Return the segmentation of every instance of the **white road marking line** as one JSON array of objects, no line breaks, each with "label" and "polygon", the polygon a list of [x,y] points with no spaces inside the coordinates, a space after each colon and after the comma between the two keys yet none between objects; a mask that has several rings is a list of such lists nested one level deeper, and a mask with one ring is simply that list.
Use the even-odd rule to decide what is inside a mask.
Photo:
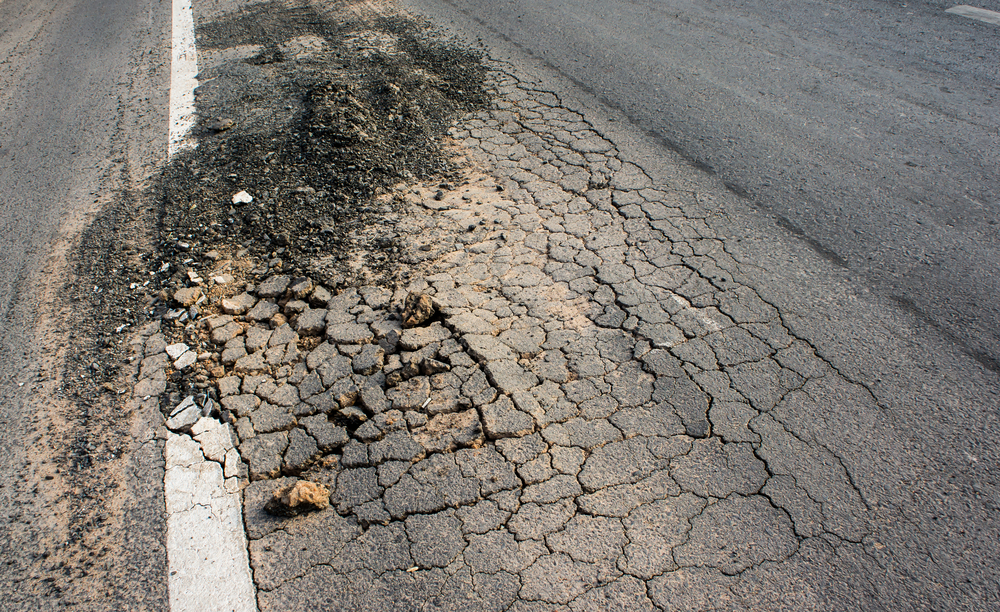
[{"label": "white road marking line", "polygon": [[194,97],[194,91],[198,84],[197,52],[195,42],[191,0],[173,0],[171,77],[168,152],[169,157],[185,149],[194,148],[197,144],[188,136],[196,120]]},{"label": "white road marking line", "polygon": [[227,490],[222,467],[218,462],[205,459],[201,445],[189,436],[170,433],[166,442],[165,452],[166,468],[164,486],[167,514],[167,542],[169,569],[168,589],[171,612],[257,612],[256,594],[249,568],[247,546],[238,484]]},{"label": "white road marking line", "polygon": [[1000,12],[964,5],[959,5],[944,11],[950,13],[977,20],[994,25],[1000,26]]},{"label": "white road marking line", "polygon": [[[206,460],[200,444],[189,436],[170,433],[165,448],[166,469],[164,483],[167,516],[168,588],[171,612],[257,612],[256,591],[250,572],[239,485],[227,488],[222,466],[218,462]],[[168,141],[168,157],[197,145],[188,135],[196,121],[194,91],[197,86],[197,60],[191,0],[173,0],[171,75]]]}]

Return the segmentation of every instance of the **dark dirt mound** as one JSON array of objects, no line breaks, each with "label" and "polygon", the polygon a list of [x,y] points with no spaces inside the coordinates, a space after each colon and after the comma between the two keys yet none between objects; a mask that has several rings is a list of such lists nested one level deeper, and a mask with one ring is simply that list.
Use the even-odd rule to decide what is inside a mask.
[{"label": "dark dirt mound", "polygon": [[[368,20],[342,7],[335,20],[305,5],[289,6],[269,2],[201,27],[198,48],[228,50],[258,46],[251,57],[223,62],[200,75],[206,84],[198,90],[198,110],[204,126],[198,133],[198,148],[172,164],[153,193],[162,204],[163,252],[195,253],[228,245],[245,247],[251,256],[305,272],[333,286],[386,277],[398,260],[400,238],[391,225],[396,203],[375,200],[387,187],[406,181],[447,175],[453,170],[437,139],[457,115],[483,106],[488,98],[483,86],[486,70],[478,55],[431,34],[424,24],[398,17],[376,16]],[[235,127],[216,133],[208,124],[218,118],[234,119]],[[231,196],[245,190],[255,199],[249,205],[233,206]]]}]

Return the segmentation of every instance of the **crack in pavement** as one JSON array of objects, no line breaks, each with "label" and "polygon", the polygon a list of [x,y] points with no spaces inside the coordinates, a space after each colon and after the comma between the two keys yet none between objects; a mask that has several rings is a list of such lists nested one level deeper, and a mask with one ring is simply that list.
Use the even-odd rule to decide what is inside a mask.
[{"label": "crack in pavement", "polygon": [[[573,515],[571,514],[558,522],[555,529],[543,534],[542,540],[546,545],[549,555],[556,554],[561,554],[551,548],[550,542],[552,537],[554,537],[558,534],[565,533],[568,528],[568,526],[573,519]],[[709,329],[700,334],[691,334],[692,338],[702,338],[711,334],[722,332],[727,328],[715,325],[713,319],[704,316],[701,321],[707,321],[710,323],[701,323]],[[670,554],[672,559],[675,550],[682,549],[690,543],[693,531],[694,531],[693,526],[690,522],[685,522],[687,526],[685,530],[685,536],[681,542],[669,549]],[[792,516],[787,510],[778,506],[773,498],[768,497],[766,501],[767,507],[768,507],[781,512],[784,517],[793,525]],[[650,345],[654,346],[655,338],[635,333],[633,329],[632,333],[627,334],[632,338],[633,345],[644,340]],[[785,560],[794,555],[796,550],[798,550],[797,542],[792,550],[772,560],[779,562]],[[694,308],[680,299],[674,294],[675,300],[682,309],[692,309],[701,314],[701,310]],[[692,267],[689,262],[684,262],[683,265],[692,273],[697,275],[704,280],[708,280],[705,276],[700,273],[698,269]],[[626,436],[626,431],[612,423],[608,424],[614,428],[619,432],[615,438],[622,439]],[[638,304],[632,303],[625,303],[619,302],[619,307],[626,311],[630,311]],[[504,292],[504,295],[511,299],[517,299],[518,290],[509,290]],[[583,467],[586,467],[586,462],[592,460],[594,450],[585,451],[585,457]],[[750,363],[747,361],[741,361],[737,359],[730,359],[728,365],[735,366],[739,365],[741,363]],[[489,360],[481,359],[477,363],[482,367],[487,367],[490,362]],[[739,499],[743,499],[741,495],[734,499],[731,494],[720,499],[731,501]],[[549,342],[549,336],[551,334],[547,332],[541,335],[545,338],[545,341],[540,343],[540,344],[544,345]],[[843,463],[840,459],[836,459],[846,475],[847,470]],[[638,510],[644,507],[644,505],[639,505],[629,513],[629,517]],[[703,509],[702,511],[692,516],[692,520],[702,516],[705,510]],[[457,329],[457,325],[448,325],[453,334]],[[504,523],[505,526],[509,526],[509,521],[517,514],[513,514]],[[617,371],[625,362],[619,362],[613,371]],[[728,324],[732,327],[736,327],[739,325],[734,321],[732,321]],[[512,218],[517,218],[516,211],[510,210]],[[640,361],[629,359],[628,363],[638,364]],[[501,234],[501,238],[506,242],[508,241],[506,234]],[[530,356],[528,358],[536,356],[529,351],[523,354]],[[490,378],[496,386],[499,379],[495,378]],[[628,546],[633,545],[630,537],[626,535],[628,539]],[[742,568],[737,573],[741,574],[748,568]],[[529,306],[526,313],[530,316],[531,311],[531,307]],[[675,561],[671,561],[675,567],[680,567]],[[530,282],[525,285],[531,286],[537,283]],[[718,403],[718,398],[714,398],[712,403]],[[703,387],[699,387],[702,391],[702,393],[707,393]],[[521,487],[526,486],[522,478],[521,483]],[[506,266],[507,270],[509,270],[514,266]],[[773,355],[773,351],[769,351],[767,355]],[[408,514],[405,516],[415,516],[418,514]],[[475,503],[475,500],[470,500],[469,504]],[[452,273],[452,277],[461,275]],[[611,286],[613,283],[608,283],[604,286]],[[715,507],[718,502],[708,507]],[[437,281],[447,284],[447,281],[442,281]],[[759,490],[760,485],[759,484],[755,492]],[[564,359],[567,355],[563,352]],[[697,293],[693,297],[698,298]],[[602,446],[598,446],[597,448],[605,448]],[[431,288],[426,286],[425,290]],[[546,429],[540,430],[544,433]],[[457,316],[455,313],[450,316]],[[718,439],[713,436],[711,439]],[[617,295],[621,291],[615,292]],[[716,353],[716,359],[718,359],[718,355]],[[849,485],[853,487],[853,482]],[[656,575],[659,576],[663,574],[661,573]],[[714,349],[712,349],[714,355],[715,353]],[[744,397],[740,398],[746,401]],[[524,588],[522,580],[522,589]],[[517,262],[511,261],[512,264]],[[656,349],[648,349],[652,351]],[[789,391],[785,391],[786,395]],[[785,398],[783,394],[781,398]],[[706,419],[707,417],[707,409],[706,411]],[[682,457],[687,455],[679,455]],[[573,359],[570,356],[570,361]],[[466,198],[471,200],[473,198]],[[433,276],[429,278],[434,278]]]},{"label": "crack in pavement", "polygon": [[[241,464],[230,477],[242,488],[249,557],[261,610],[313,609],[321,605],[358,609],[602,610],[598,602],[632,601],[635,608],[756,606],[800,596],[813,605],[825,599],[821,584],[885,567],[863,544],[885,529],[864,487],[859,451],[845,447],[844,411],[865,423],[887,412],[869,388],[845,377],[809,342],[792,332],[784,315],[746,283],[712,199],[700,191],[658,182],[652,170],[632,161],[565,98],[522,78],[509,66],[494,64],[489,77],[492,105],[459,119],[439,143],[451,157],[448,175],[407,180],[373,196],[376,203],[391,203],[399,269],[383,283],[308,275],[309,265],[289,271],[277,255],[219,253],[189,268],[171,296],[178,304],[149,358],[183,341],[194,363],[181,366],[184,352],[158,361],[167,374],[142,376],[137,389],[163,398],[167,416],[178,410],[181,387],[200,389],[194,411],[211,413],[232,429]],[[269,516],[262,507],[274,491],[300,478],[330,486],[332,508],[291,518]],[[390,31],[373,28],[365,54],[394,53]],[[857,597],[878,599],[890,578],[882,575]],[[323,43],[301,42],[296,61],[307,61]],[[226,266],[240,276],[217,286],[207,282]],[[194,262],[209,247],[186,245]],[[204,295],[195,312],[185,300]]]}]

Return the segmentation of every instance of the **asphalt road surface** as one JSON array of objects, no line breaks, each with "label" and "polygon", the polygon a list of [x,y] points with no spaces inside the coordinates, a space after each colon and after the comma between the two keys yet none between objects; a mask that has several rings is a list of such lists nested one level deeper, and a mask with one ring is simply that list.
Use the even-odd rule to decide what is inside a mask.
[{"label": "asphalt road surface", "polygon": [[[2,0],[0,7],[0,407],[0,609],[40,609],[75,602],[80,609],[128,609],[120,595],[137,587],[140,595],[124,594],[131,602],[160,596],[152,584],[165,584],[165,571],[153,561],[128,569],[129,561],[118,555],[115,574],[94,571],[102,562],[102,545],[131,539],[119,531],[87,553],[101,522],[117,518],[106,516],[82,529],[74,521],[97,507],[133,501],[98,499],[91,488],[96,470],[73,473],[56,460],[68,456],[72,440],[96,439],[102,431],[71,427],[78,407],[64,401],[60,379],[65,375],[60,352],[74,345],[65,313],[85,314],[63,302],[62,283],[71,277],[73,249],[97,210],[135,188],[149,168],[162,161],[166,153],[166,94],[169,72],[169,6],[157,2]],[[131,527],[155,540],[158,517],[154,513],[144,528],[142,518]],[[85,256],[99,262],[107,254],[96,249]]]},{"label": "asphalt road surface", "polygon": [[[1000,280],[995,273],[998,239],[1000,47],[997,26],[946,13],[949,4],[853,2],[830,3],[590,2],[575,0],[553,3],[411,0],[475,20],[482,29],[542,62],[611,108],[612,116],[653,136],[664,153],[678,154],[764,214],[744,215],[750,246],[726,245],[757,257],[762,297],[780,285],[809,289],[782,302],[782,323],[812,339],[845,379],[863,384],[873,397],[866,411],[836,415],[835,441],[853,457],[854,472],[891,541],[887,558],[921,580],[951,566],[945,584],[971,583],[949,597],[974,607],[974,593],[995,593],[997,484],[996,372],[1000,369]],[[73,308],[56,291],[69,269],[68,255],[96,211],[135,191],[165,159],[171,6],[164,2],[0,0],[0,484],[0,608],[40,610],[75,602],[78,609],[165,609],[166,572],[156,455],[129,462],[144,490],[121,489],[122,511],[96,539],[65,545],[79,507],[93,507],[85,479],[67,480],[51,462],[67,436],[99,435],[56,424],[57,388],[61,316]],[[795,266],[796,246],[820,254],[823,270],[805,256]],[[777,223],[782,239],[758,225],[761,217]],[[858,286],[871,288],[876,297],[849,295]],[[1000,11],[995,0],[979,6]],[[122,546],[134,555],[116,557]]]},{"label": "asphalt road surface", "polygon": [[[885,296],[946,334],[965,352],[993,370],[1000,368],[1000,277],[995,273],[1000,259],[1000,145],[1000,29],[996,26],[945,12],[953,3],[854,1],[836,2],[585,0],[543,3],[520,0],[447,0],[451,6],[558,70],[696,165],[718,175],[730,189],[776,217],[786,230]],[[1000,4],[991,0],[975,6],[996,11]]]}]

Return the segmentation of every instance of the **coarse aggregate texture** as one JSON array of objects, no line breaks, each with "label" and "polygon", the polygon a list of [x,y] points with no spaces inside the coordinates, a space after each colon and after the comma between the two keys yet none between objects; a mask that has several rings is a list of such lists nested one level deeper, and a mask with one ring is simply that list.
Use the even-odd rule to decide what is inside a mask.
[{"label": "coarse aggregate texture", "polygon": [[[242,358],[262,365],[242,373],[240,414],[233,414],[249,479],[245,509],[254,567],[262,610],[313,606],[308,593],[337,593],[337,603],[375,609],[462,605],[470,609],[530,602],[544,609],[593,600],[595,588],[631,590],[641,605],[656,605],[650,588],[678,572],[714,570],[734,602],[741,601],[735,594],[775,568],[797,563],[804,546],[865,556],[868,510],[840,457],[813,437],[788,425],[800,411],[832,410],[802,389],[833,385],[850,395],[854,410],[876,410],[865,389],[849,384],[783,327],[779,314],[727,271],[736,266],[702,218],[696,199],[658,189],[573,112],[512,79],[500,83],[497,109],[468,119],[451,135],[474,161],[494,167],[495,177],[471,170],[460,186],[418,185],[401,194],[412,206],[401,222],[411,239],[401,261],[414,267],[411,280],[386,298],[367,288],[345,288],[322,305],[328,325],[318,336],[295,332],[307,310],[289,313],[294,295],[269,291],[290,279],[259,278],[257,300],[278,307],[270,320],[239,322],[238,337],[270,333],[270,339]],[[265,518],[258,503],[272,493],[281,476],[299,476],[331,486],[333,507],[323,513],[290,519]],[[353,525],[331,545],[308,545],[307,561],[275,556],[278,550],[292,550],[289,531],[323,530],[329,513]],[[410,293],[429,295],[437,314],[419,327],[402,329],[400,312]],[[320,446],[312,431],[318,425],[342,431],[341,444]],[[241,374],[239,361],[217,373],[222,381]],[[503,159],[487,153],[503,146]]]},{"label": "coarse aggregate texture", "polygon": [[[493,101],[433,137],[442,162],[419,176],[384,183],[368,197],[393,204],[380,229],[398,236],[387,253],[377,241],[338,242],[310,252],[294,232],[279,241],[248,223],[227,233],[215,226],[163,257],[177,269],[162,304],[193,284],[208,289],[198,310],[160,308],[166,322],[163,344],[185,341],[198,356],[196,364],[153,381],[166,414],[188,397],[235,432],[250,558],[261,610],[372,610],[837,609],[919,604],[932,590],[937,603],[995,599],[986,582],[966,582],[966,568],[933,560],[910,568],[897,551],[920,544],[879,501],[881,483],[863,476],[880,457],[867,457],[865,449],[880,447],[887,457],[898,451],[879,426],[885,414],[868,389],[844,376],[747,283],[715,221],[711,196],[658,182],[625,156],[567,101],[501,65],[484,77]],[[296,477],[329,486],[331,508],[290,518],[265,513],[266,500]],[[398,30],[371,28],[363,53],[400,57],[399,47],[385,46]],[[359,263],[381,249],[384,265],[322,268],[329,247]],[[330,61],[328,42],[311,41],[294,62]],[[172,232],[181,215],[169,201],[163,231]],[[205,282],[225,270],[239,278],[230,284]],[[275,39],[276,49],[302,32],[294,28]],[[257,48],[232,51],[244,60],[262,57]],[[361,197],[351,219],[367,223]],[[272,66],[294,61],[276,54],[273,62],[245,64]],[[217,64],[220,76],[234,69],[228,59]],[[949,587],[942,591],[925,581],[932,575]],[[273,224],[288,222],[276,208]]]}]

